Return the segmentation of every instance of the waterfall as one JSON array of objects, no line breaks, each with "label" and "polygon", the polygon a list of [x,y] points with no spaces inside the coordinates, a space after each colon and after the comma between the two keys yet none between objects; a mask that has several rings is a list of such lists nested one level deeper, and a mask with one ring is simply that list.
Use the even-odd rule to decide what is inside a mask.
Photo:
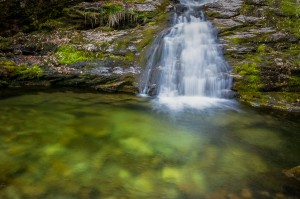
[{"label": "waterfall", "polygon": [[218,42],[217,37],[211,22],[206,20],[200,6],[208,1],[186,0],[181,0],[181,5],[176,8],[173,19],[174,23],[172,27],[168,29],[166,33],[162,33],[161,36],[157,38],[152,47],[151,52],[146,69],[142,76],[140,84],[140,93],[146,95],[157,95],[161,102],[170,106],[176,106],[187,105],[201,107],[215,104],[215,102],[223,101],[231,87],[232,79],[229,75],[231,71],[230,67],[224,59],[221,48]]}]

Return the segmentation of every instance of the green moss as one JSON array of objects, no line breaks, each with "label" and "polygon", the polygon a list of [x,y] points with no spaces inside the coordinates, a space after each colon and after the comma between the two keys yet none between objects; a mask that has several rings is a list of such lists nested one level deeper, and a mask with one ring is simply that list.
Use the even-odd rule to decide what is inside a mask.
[{"label": "green moss", "polygon": [[252,14],[256,9],[256,6],[252,5],[249,5],[245,3],[239,11],[241,14],[246,15]]},{"label": "green moss", "polygon": [[99,9],[100,13],[101,12],[109,14],[112,14],[124,11],[124,7],[120,5],[114,4],[116,3],[109,2],[107,3],[102,4],[102,8]]},{"label": "green moss", "polygon": [[239,44],[243,42],[243,39],[239,38],[229,38],[230,41],[234,44]]},{"label": "green moss", "polygon": [[270,8],[266,9],[264,9],[264,17],[269,20],[266,20],[266,25],[269,26],[274,27],[279,30],[283,32],[288,32],[300,39],[300,29],[299,31],[300,23],[300,19],[299,21],[300,13],[300,4],[296,1],[298,0],[282,0],[280,1],[270,0]]},{"label": "green moss", "polygon": [[25,64],[22,69],[18,71],[18,74],[24,77],[29,78],[31,79],[36,78],[43,76],[43,70],[39,67],[41,66],[36,65],[30,66],[32,67],[27,67]]},{"label": "green moss", "polygon": [[299,3],[297,0],[282,0],[281,3],[281,9],[285,15],[292,16],[299,16],[300,12],[300,8]]},{"label": "green moss", "polygon": [[239,65],[235,67],[234,68],[234,73],[244,76],[242,75],[259,75],[259,70],[257,68],[257,63],[246,63]]},{"label": "green moss", "polygon": [[261,54],[265,54],[266,52],[266,45],[264,44],[262,44],[258,46],[257,51],[258,52]]},{"label": "green moss", "polygon": [[267,93],[255,92],[240,92],[239,95],[240,100],[249,104],[253,106],[264,106],[266,107],[271,106],[270,103],[270,97]]},{"label": "green moss", "polygon": [[295,18],[285,17],[286,18],[278,19],[276,22],[277,26],[282,30],[288,31],[298,38],[299,40],[300,38],[300,32],[299,28],[300,26],[300,20],[299,18]]},{"label": "green moss", "polygon": [[135,54],[131,52],[128,53],[127,52],[125,56],[118,56],[111,54],[108,55],[108,57],[114,59],[119,60],[124,62],[124,64],[128,63],[128,64],[134,61],[135,59]]},{"label": "green moss", "polygon": [[261,82],[261,78],[260,71],[258,67],[258,66],[261,62],[261,58],[259,56],[255,55],[245,55],[244,58],[244,62],[236,65],[233,72],[242,78],[237,78],[233,88],[233,89],[238,91],[241,92],[256,92],[260,90],[263,86]]},{"label": "green moss", "polygon": [[265,92],[267,93],[259,92],[241,92],[239,95],[240,100],[254,106],[256,106],[271,107],[276,109],[283,110],[297,109],[297,104],[299,103],[300,97],[300,93],[280,92]]},{"label": "green moss", "polygon": [[[299,18],[300,14],[300,4],[295,0],[267,0],[265,6],[258,5],[254,5],[252,1],[245,1],[239,12],[243,15],[260,18],[254,23],[247,24],[234,30],[226,30],[220,34],[233,45],[241,47],[249,47],[252,53],[245,54],[241,53],[237,54],[227,51],[226,55],[233,66],[234,72],[236,74],[234,82],[233,89],[237,91],[242,101],[245,101],[251,104],[273,107],[281,109],[286,109],[294,103],[297,98],[299,102],[299,95],[293,95],[299,91],[300,86],[299,67],[300,60],[299,51],[300,46],[297,41],[300,39],[300,22]],[[237,32],[248,32],[257,35],[254,37],[238,38]],[[267,28],[266,31],[252,31],[263,28]]]},{"label": "green moss", "polygon": [[129,62],[133,62],[135,58],[135,54],[131,52],[130,52],[126,54],[125,59]]},{"label": "green moss", "polygon": [[154,38],[154,30],[152,29],[146,29],[143,33],[143,39],[139,42],[137,47],[138,51],[140,51],[146,46],[151,43],[152,43],[152,42]]},{"label": "green moss", "polygon": [[59,47],[57,52],[55,54],[61,64],[72,64],[80,61],[95,60],[101,60],[105,57],[102,54],[90,52],[87,52],[83,50],[79,50],[74,47],[70,45],[64,45]]},{"label": "green moss", "polygon": [[22,79],[32,79],[41,77],[44,73],[42,69],[38,65],[28,66],[24,64],[18,65],[17,65],[11,61],[4,60],[0,60],[0,75],[3,76],[5,77],[3,78],[9,78],[14,77]]}]

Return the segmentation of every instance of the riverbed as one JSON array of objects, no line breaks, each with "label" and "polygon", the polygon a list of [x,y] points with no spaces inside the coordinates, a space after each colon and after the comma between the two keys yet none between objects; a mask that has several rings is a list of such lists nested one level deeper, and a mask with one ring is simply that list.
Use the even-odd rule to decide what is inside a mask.
[{"label": "riverbed", "polygon": [[300,164],[300,119],[298,115],[246,107],[233,100],[223,106],[196,109],[182,108],[179,112],[162,106],[157,106],[157,99],[121,94],[103,94],[87,91],[50,90],[46,91],[35,90],[23,92],[0,92],[0,198],[8,199],[35,198],[51,199],[124,198],[165,198],[169,199],[200,198],[299,198],[299,182],[284,175],[283,170],[291,168]]}]

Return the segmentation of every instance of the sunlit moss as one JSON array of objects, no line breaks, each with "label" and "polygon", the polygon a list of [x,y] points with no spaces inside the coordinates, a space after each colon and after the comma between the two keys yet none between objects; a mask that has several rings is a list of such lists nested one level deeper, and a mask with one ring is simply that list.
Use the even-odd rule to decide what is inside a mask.
[{"label": "sunlit moss", "polygon": [[83,50],[79,50],[74,47],[70,45],[62,45],[64,46],[60,46],[55,54],[61,64],[72,64],[81,61],[94,60],[99,59],[99,60],[103,59],[103,55],[98,53],[88,52]]}]

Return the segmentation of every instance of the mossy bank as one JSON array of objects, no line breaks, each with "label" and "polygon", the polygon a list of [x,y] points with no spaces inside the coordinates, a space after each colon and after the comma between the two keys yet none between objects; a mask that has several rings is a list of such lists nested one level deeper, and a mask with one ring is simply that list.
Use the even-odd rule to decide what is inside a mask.
[{"label": "mossy bank", "polygon": [[283,110],[296,111],[300,111],[300,46],[299,42],[300,38],[300,18],[300,4],[295,0],[223,0],[205,6],[206,14],[213,22],[216,27],[220,37],[220,40],[224,47],[224,53],[233,68],[234,85],[232,89],[236,91],[240,100],[254,106],[270,107]]},{"label": "mossy bank", "polygon": [[[140,0],[132,1],[78,1],[60,6],[41,1],[36,9],[25,2],[20,8],[11,2],[5,3],[8,14],[1,17],[7,21],[13,8],[20,9],[26,18],[33,13],[40,20],[24,20],[18,19],[18,23],[14,24],[19,28],[13,30],[8,28],[0,33],[0,70],[1,79],[0,87],[48,86],[55,86],[86,87],[108,92],[120,92],[137,93],[137,77],[141,70],[145,49],[162,29],[168,25],[168,18],[170,1],[166,0],[146,1]],[[52,15],[53,10],[47,10],[40,12],[40,8],[47,5],[51,7],[58,12]],[[24,28],[24,24],[28,24],[31,28]]]}]

